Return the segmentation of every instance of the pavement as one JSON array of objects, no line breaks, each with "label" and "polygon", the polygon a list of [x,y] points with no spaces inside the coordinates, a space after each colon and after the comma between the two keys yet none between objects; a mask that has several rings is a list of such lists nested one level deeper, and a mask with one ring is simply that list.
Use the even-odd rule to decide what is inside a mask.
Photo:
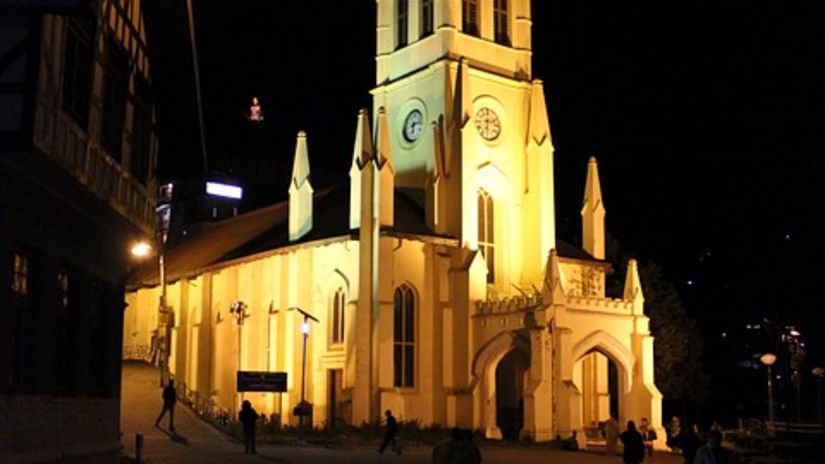
[{"label": "pavement", "polygon": [[[135,436],[139,433],[144,436],[143,464],[174,464],[295,463],[302,464],[321,463],[325,464],[350,463],[387,463],[398,464],[431,462],[432,448],[422,446],[406,446],[401,456],[388,452],[382,455],[376,451],[378,443],[371,447],[330,448],[318,445],[306,446],[259,444],[256,455],[244,455],[242,442],[228,436],[200,420],[187,408],[179,404],[175,409],[175,433],[167,431],[168,413],[161,423],[161,427],[153,426],[162,405],[158,371],[148,364],[136,362],[124,362],[122,372],[121,425],[124,454],[131,461],[135,456]],[[621,464],[621,457],[591,452],[567,452],[512,445],[508,446],[481,446],[483,463],[550,464]],[[655,464],[678,464],[680,456],[657,454],[651,462]]]}]

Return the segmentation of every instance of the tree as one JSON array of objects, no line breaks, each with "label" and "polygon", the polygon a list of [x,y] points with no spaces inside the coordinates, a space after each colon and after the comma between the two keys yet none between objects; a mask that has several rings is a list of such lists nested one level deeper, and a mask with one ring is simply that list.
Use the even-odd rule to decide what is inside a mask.
[{"label": "tree", "polygon": [[[703,342],[695,321],[687,313],[675,286],[665,278],[662,268],[651,259],[639,263],[639,272],[645,299],[645,313],[650,319],[650,329],[655,339],[654,350],[656,382],[667,403],[684,411],[690,406],[700,406],[706,399],[708,384],[708,377],[703,368],[701,361]],[[607,258],[612,264],[615,271],[608,279],[607,287],[610,294],[621,294],[623,287],[627,263],[632,254],[622,248],[618,240],[609,236],[607,246]]]}]

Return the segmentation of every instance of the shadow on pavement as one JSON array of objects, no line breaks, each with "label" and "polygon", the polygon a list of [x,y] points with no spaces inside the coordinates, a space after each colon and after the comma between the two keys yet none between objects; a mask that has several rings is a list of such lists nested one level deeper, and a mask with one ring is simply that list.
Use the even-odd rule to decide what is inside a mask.
[{"label": "shadow on pavement", "polygon": [[168,431],[164,429],[157,425],[156,428],[169,437],[171,441],[176,442],[174,443],[179,443],[185,446],[189,446],[189,440],[185,437],[181,435],[174,431]]}]

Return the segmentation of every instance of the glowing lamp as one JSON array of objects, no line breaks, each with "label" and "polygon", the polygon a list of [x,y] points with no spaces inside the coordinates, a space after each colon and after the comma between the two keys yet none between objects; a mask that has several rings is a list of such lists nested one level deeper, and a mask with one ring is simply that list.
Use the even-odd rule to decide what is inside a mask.
[{"label": "glowing lamp", "polygon": [[131,249],[131,254],[136,257],[141,258],[148,256],[151,252],[152,248],[147,242],[142,241],[135,244]]},{"label": "glowing lamp", "polygon": [[776,355],[775,355],[771,353],[765,353],[759,358],[762,363],[767,366],[771,366],[775,363],[777,359]]},{"label": "glowing lamp", "polygon": [[301,327],[301,333],[304,335],[308,335],[309,333],[309,324],[307,321],[303,321]]}]

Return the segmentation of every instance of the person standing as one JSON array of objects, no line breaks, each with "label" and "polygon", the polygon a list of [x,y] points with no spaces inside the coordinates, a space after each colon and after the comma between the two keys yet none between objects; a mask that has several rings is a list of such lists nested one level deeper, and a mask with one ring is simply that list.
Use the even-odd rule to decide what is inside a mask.
[{"label": "person standing", "polygon": [[394,443],[397,435],[397,422],[395,418],[392,414],[392,411],[388,409],[385,413],[387,426],[386,431],[385,438],[381,446],[378,451],[382,454],[388,445],[393,443],[393,447],[399,455],[401,453],[399,448],[397,448]]},{"label": "person standing", "polygon": [[627,430],[621,434],[620,438],[624,446],[623,457],[624,464],[639,464],[643,461],[645,452],[642,436],[637,430],[634,421],[628,421],[627,426]]},{"label": "person standing", "polygon": [[699,447],[696,453],[695,458],[692,464],[727,464],[731,462],[731,452],[725,449],[721,445],[724,436],[721,431],[716,429],[710,429],[706,444]]},{"label": "person standing", "polygon": [[617,420],[611,415],[609,419],[605,423],[604,427],[605,429],[605,436],[607,444],[607,454],[612,455],[616,454],[616,446],[619,435],[619,426]]},{"label": "person standing", "polygon": [[700,440],[694,429],[693,424],[688,421],[683,421],[681,425],[679,435],[675,437],[674,441],[675,445],[681,448],[685,464],[693,464],[697,450],[701,444]]},{"label": "person standing", "polygon": [[653,448],[655,440],[658,438],[656,433],[654,429],[650,424],[646,417],[640,421],[639,431],[643,438],[644,446],[648,453],[648,455],[651,459],[653,456]]},{"label": "person standing", "polygon": [[156,420],[155,426],[159,427],[160,422],[167,411],[169,412],[169,431],[173,432],[175,431],[174,424],[174,409],[176,402],[176,391],[174,385],[174,381],[170,379],[167,385],[162,392],[162,397],[163,403],[162,410]]},{"label": "person standing", "polygon": [[242,403],[242,408],[239,414],[239,419],[242,424],[244,439],[245,454],[256,454],[255,431],[256,421],[258,420],[259,416],[256,411],[252,408],[250,401],[246,400]]}]

